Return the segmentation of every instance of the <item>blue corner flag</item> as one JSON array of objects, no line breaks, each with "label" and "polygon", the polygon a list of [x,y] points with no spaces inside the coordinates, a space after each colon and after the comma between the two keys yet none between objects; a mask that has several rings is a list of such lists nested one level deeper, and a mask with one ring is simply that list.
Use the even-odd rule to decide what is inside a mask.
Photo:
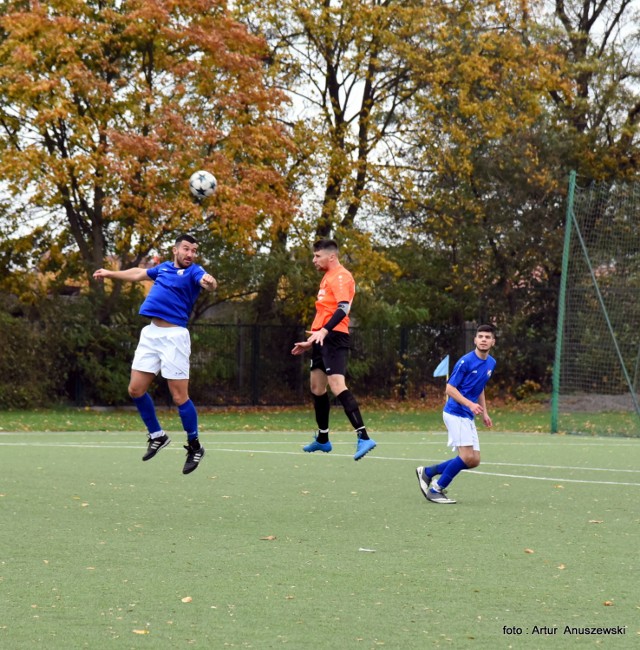
[{"label": "blue corner flag", "polygon": [[434,377],[443,376],[449,377],[449,355],[447,355],[439,364],[434,371],[433,374]]}]

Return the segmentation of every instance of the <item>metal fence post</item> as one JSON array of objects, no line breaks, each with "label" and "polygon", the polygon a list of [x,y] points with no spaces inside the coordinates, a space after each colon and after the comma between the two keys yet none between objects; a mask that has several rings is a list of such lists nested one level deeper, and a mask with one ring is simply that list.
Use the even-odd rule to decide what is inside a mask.
[{"label": "metal fence post", "polygon": [[251,402],[254,406],[259,404],[260,396],[260,326],[255,323],[252,327],[252,344],[251,367]]},{"label": "metal fence post", "polygon": [[401,326],[400,331],[400,342],[399,357],[401,366],[400,383],[400,397],[403,401],[407,398],[408,390],[408,359],[409,337],[409,329],[405,326]]}]

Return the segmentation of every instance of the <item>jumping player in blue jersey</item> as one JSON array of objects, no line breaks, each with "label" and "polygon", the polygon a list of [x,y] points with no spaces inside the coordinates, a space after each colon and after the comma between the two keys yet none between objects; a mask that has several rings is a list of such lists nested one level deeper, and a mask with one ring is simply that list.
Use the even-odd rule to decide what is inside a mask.
[{"label": "jumping player in blue jersey", "polygon": [[429,467],[417,467],[416,472],[421,490],[426,499],[434,503],[455,505],[456,501],[446,497],[445,490],[461,470],[477,467],[480,463],[480,449],[478,435],[474,419],[476,415],[481,415],[485,426],[492,427],[492,422],[487,410],[484,389],[496,366],[496,360],[488,353],[495,344],[494,328],[489,325],[482,325],[477,329],[474,341],[475,349],[459,359],[455,366],[446,386],[446,394],[448,398],[444,407],[443,418],[448,431],[448,445],[459,453],[456,457]]},{"label": "jumping player in blue jersey", "polygon": [[148,269],[134,268],[118,271],[99,269],[92,274],[95,279],[107,278],[129,282],[154,281],[153,285],[138,313],[151,319],[151,323],[143,328],[133,360],[128,390],[148,431],[148,448],[141,460],[148,461],[171,442],[159,423],[152,398],[147,391],[158,372],[165,378],[187,435],[187,457],[182,474],[189,474],[197,468],[206,451],[198,440],[198,419],[196,409],[188,394],[191,343],[189,332],[186,328],[193,306],[201,290],[214,291],[217,285],[216,279],[195,262],[199,242],[190,235],[182,234],[176,240],[173,249],[173,262],[168,261]]}]

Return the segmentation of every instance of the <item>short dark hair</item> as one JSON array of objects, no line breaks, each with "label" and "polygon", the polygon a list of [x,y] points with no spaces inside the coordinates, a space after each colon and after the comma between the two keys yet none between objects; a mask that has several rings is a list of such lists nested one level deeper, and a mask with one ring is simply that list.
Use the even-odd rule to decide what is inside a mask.
[{"label": "short dark hair", "polygon": [[185,241],[192,244],[197,244],[199,243],[196,238],[188,234],[182,234],[177,237],[175,241],[175,245],[177,246],[180,242]]},{"label": "short dark hair", "polygon": [[495,329],[492,325],[486,324],[484,324],[477,327],[476,334],[480,332],[486,332],[491,333],[494,338],[495,338],[496,334],[495,333]]},{"label": "short dark hair", "polygon": [[315,251],[324,250],[328,250],[337,253],[339,248],[337,242],[332,239],[323,239],[316,241],[313,245],[313,250]]}]

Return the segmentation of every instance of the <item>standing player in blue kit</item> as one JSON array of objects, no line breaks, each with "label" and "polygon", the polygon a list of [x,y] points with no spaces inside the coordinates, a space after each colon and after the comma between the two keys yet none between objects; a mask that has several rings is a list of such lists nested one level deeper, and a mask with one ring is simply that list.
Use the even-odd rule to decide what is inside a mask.
[{"label": "standing player in blue kit", "polygon": [[151,323],[142,329],[133,361],[128,391],[148,431],[148,448],[141,460],[148,461],[171,442],[159,423],[152,398],[147,391],[158,372],[165,378],[187,436],[187,457],[182,474],[189,474],[197,468],[206,451],[198,440],[198,418],[196,409],[188,394],[191,344],[187,323],[195,302],[201,290],[214,291],[217,285],[217,281],[193,260],[197,257],[198,241],[186,233],[176,239],[173,249],[173,261],[168,261],[148,269],[138,267],[117,271],[102,269],[96,270],[92,276],[96,279],[108,278],[127,282],[154,281],[153,286],[140,308],[139,314],[151,318]]},{"label": "standing player in blue kit", "polygon": [[475,349],[459,359],[455,366],[446,386],[447,401],[444,408],[443,418],[448,431],[448,446],[459,452],[456,457],[429,467],[418,467],[416,471],[421,491],[427,500],[440,504],[454,504],[457,502],[446,496],[445,490],[461,470],[477,467],[480,463],[480,449],[478,435],[474,419],[476,415],[481,415],[485,426],[492,427],[492,422],[487,411],[484,389],[496,366],[496,360],[488,353],[495,344],[494,328],[489,325],[482,325],[477,329],[474,341]]}]

